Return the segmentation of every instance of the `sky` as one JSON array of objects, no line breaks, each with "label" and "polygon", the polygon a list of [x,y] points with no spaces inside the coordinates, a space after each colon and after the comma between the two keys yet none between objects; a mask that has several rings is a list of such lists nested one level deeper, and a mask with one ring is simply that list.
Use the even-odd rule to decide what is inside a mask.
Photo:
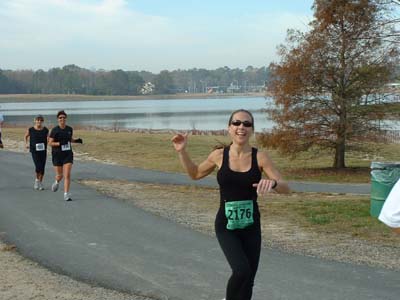
[{"label": "sky", "polygon": [[261,67],[279,60],[276,49],[285,40],[287,29],[291,28],[303,30],[307,30],[307,25],[312,19],[312,0],[249,0],[243,1],[229,0],[42,0],[0,0],[0,69],[22,70],[20,69],[45,70],[70,64],[93,70],[98,69],[112,70],[116,69],[158,72],[162,70],[169,70],[197,68],[214,69],[226,66],[230,68]]}]

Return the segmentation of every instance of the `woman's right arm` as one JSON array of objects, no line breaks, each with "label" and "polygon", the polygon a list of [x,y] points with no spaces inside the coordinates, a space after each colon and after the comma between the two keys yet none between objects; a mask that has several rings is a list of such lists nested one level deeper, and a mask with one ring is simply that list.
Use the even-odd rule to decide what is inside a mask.
[{"label": "woman's right arm", "polygon": [[24,138],[25,144],[25,148],[29,149],[27,148],[29,148],[28,140],[30,136],[29,129],[30,128],[28,128],[25,133]]},{"label": "woman's right arm", "polygon": [[179,158],[182,165],[187,173],[192,179],[197,180],[202,178],[212,173],[216,166],[217,166],[216,161],[217,151],[219,150],[214,151],[209,155],[207,159],[198,165],[193,162],[189,156],[186,150],[187,140],[187,134],[181,135],[183,134],[178,134],[171,139],[175,149],[178,153]]},{"label": "woman's right arm", "polygon": [[48,139],[48,145],[50,145],[52,147],[58,147],[60,146],[60,142],[56,142],[55,143],[54,138],[50,137]]}]

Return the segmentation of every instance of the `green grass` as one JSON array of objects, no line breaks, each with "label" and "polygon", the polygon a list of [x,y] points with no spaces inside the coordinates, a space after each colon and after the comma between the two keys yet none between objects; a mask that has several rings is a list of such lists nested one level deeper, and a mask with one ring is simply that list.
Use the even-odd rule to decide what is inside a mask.
[{"label": "green grass", "polygon": [[[134,167],[174,172],[184,172],[171,143],[172,134],[164,133],[157,134],[82,130],[75,130],[74,136],[84,138],[84,145],[78,145],[74,148],[77,153],[85,153],[101,160],[113,161],[119,164]],[[370,181],[370,165],[372,161],[399,161],[400,144],[369,144],[365,145],[366,152],[350,151],[345,155],[348,168],[341,170],[331,168],[333,155],[327,151],[311,151],[299,154],[297,158],[292,160],[279,154],[276,150],[267,150],[278,169],[286,179],[291,180],[329,182],[340,182],[365,183]],[[229,143],[229,138],[225,136],[193,135],[189,137],[188,150],[193,160],[197,163],[202,162],[219,142]],[[24,128],[4,128],[3,135],[7,138],[23,140]],[[252,144],[257,146],[254,139]]]},{"label": "green grass", "polygon": [[[307,219],[310,223],[317,224],[321,225],[334,223],[339,222],[343,223],[345,221],[350,220],[354,221],[360,218],[369,217],[369,201],[367,198],[367,201],[363,200],[351,201],[343,201],[339,200],[330,202],[322,202],[304,203],[304,210],[303,214]],[[361,227],[358,224],[357,227]]]},{"label": "green grass", "polygon": [[289,219],[300,227],[312,229],[312,231],[327,234],[346,234],[368,240],[386,242],[391,245],[399,239],[389,229],[375,218],[371,217],[369,212],[370,206],[370,200],[368,196],[346,195],[337,195],[302,193],[297,193],[290,196],[282,195],[276,196],[277,199],[269,202],[264,213],[278,216],[285,212],[285,218]]}]

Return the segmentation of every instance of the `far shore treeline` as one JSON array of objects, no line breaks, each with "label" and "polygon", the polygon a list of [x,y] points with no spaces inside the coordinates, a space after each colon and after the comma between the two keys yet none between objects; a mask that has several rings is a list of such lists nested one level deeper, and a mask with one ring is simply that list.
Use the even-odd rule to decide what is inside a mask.
[{"label": "far shore treeline", "polygon": [[146,71],[102,70],[90,70],[71,64],[61,68],[57,67],[47,70],[0,70],[0,94],[69,94],[92,95],[142,95],[188,93],[228,93],[259,92],[264,90],[265,83],[268,79],[269,72],[268,67],[255,67],[249,66],[244,69],[223,67],[214,70],[200,69],[178,70],[170,71],[164,70],[157,74]]}]

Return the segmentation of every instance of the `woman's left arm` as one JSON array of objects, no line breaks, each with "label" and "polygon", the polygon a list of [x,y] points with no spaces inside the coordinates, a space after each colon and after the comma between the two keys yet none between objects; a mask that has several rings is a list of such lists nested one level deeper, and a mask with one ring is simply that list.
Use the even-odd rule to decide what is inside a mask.
[{"label": "woman's left arm", "polygon": [[269,191],[273,190],[279,193],[289,193],[290,189],[287,182],[283,178],[279,171],[275,167],[271,159],[265,151],[261,152],[261,151],[257,153],[257,159],[259,166],[261,170],[269,179],[261,179],[257,187],[257,191],[259,194],[263,194]]},{"label": "woman's left arm", "polygon": [[26,149],[30,149],[28,148],[30,147],[28,143],[29,143],[30,134],[29,131],[29,127],[26,131],[24,136],[25,146]]},{"label": "woman's left arm", "polygon": [[75,139],[73,135],[73,133],[71,137],[71,142],[74,143],[76,143],[83,144],[83,140],[80,138]]}]

